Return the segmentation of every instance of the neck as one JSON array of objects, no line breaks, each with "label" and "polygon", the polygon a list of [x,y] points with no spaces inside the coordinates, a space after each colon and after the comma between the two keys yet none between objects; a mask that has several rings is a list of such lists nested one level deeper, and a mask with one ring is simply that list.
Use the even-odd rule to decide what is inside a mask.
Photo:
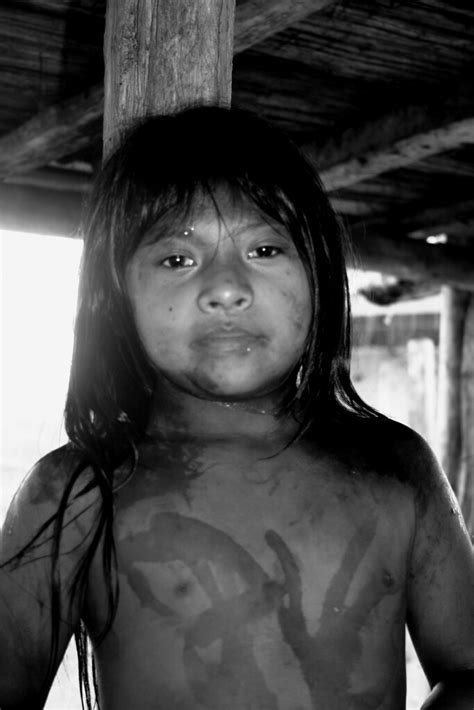
[{"label": "neck", "polygon": [[222,398],[206,399],[198,397],[178,389],[169,383],[160,380],[154,400],[149,429],[150,435],[180,438],[199,437],[203,439],[234,439],[238,437],[262,438],[278,438],[285,437],[289,439],[297,432],[298,424],[290,414],[281,413],[284,391],[278,391],[263,396],[239,400]]}]

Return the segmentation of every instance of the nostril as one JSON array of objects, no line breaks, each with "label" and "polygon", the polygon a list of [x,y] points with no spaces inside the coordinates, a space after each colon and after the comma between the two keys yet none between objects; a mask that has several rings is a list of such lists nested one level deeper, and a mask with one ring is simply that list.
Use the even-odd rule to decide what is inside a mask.
[{"label": "nostril", "polygon": [[221,300],[215,299],[210,300],[207,302],[210,309],[214,310],[222,308],[224,309],[233,308],[245,308],[250,300],[244,297],[239,297],[239,298],[227,301],[224,299]]},{"label": "nostril", "polygon": [[205,310],[216,312],[219,310],[227,311],[232,310],[243,310],[250,306],[252,299],[251,294],[245,292],[243,288],[241,289],[226,287],[228,288],[216,288],[210,289],[202,293],[199,298],[200,307]]}]

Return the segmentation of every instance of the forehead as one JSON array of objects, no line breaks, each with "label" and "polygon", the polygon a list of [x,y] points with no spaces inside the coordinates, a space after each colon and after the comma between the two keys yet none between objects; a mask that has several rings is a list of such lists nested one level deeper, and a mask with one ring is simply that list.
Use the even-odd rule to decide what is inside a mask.
[{"label": "forehead", "polygon": [[294,241],[282,224],[268,216],[246,197],[236,197],[223,192],[210,196],[201,196],[194,198],[188,209],[176,209],[164,217],[158,220],[143,238],[141,245],[146,246],[169,238],[188,239],[205,233],[210,226],[214,235],[219,234],[219,236],[244,234],[253,230],[278,232],[289,240]]}]

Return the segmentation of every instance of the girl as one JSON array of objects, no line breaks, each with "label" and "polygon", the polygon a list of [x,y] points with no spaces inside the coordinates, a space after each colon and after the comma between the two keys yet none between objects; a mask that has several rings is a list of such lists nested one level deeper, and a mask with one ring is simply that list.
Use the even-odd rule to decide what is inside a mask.
[{"label": "girl", "polygon": [[245,112],[207,107],[150,119],[135,128],[103,169],[93,193],[87,222],[73,364],[66,406],[66,428],[71,443],[39,461],[12,502],[3,531],[0,600],[0,708],[41,708],[71,635],[76,634],[83,700],[91,707],[87,662],[87,636],[92,641],[96,692],[102,709],[230,710],[365,709],[396,710],[405,706],[404,634],[407,621],[433,691],[423,708],[472,708],[474,704],[474,568],[471,546],[453,495],[425,443],[415,433],[380,416],[360,400],[349,379],[349,306],[342,234],[314,172],[292,144],[265,123]]}]

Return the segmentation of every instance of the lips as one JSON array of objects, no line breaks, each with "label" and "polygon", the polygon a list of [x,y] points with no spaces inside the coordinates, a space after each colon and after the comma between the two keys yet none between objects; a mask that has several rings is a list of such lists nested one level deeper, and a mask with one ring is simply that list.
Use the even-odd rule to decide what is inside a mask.
[{"label": "lips", "polygon": [[206,350],[221,353],[229,353],[236,352],[247,353],[263,341],[263,337],[241,328],[227,328],[219,327],[208,331],[203,335],[195,339],[192,344],[193,348],[200,350]]}]

